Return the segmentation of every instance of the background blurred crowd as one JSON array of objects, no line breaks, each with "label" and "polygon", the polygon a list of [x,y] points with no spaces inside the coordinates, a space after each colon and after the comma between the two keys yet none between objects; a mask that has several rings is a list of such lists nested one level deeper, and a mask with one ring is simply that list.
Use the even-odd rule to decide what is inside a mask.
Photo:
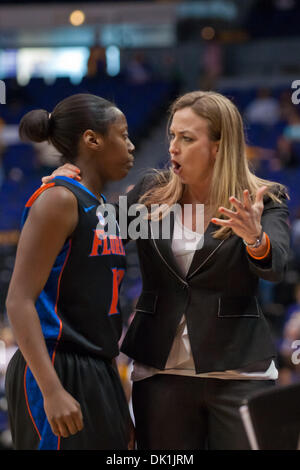
[{"label": "background blurred crowd", "polygon": [[[212,14],[206,2],[188,2],[196,8],[173,25],[173,39],[167,44],[148,44],[117,47],[119,69],[113,74],[109,73],[108,47],[95,38],[90,46],[84,75],[75,84],[69,76],[40,76],[35,72],[26,83],[20,83],[17,75],[4,76],[1,70],[1,54],[14,46],[5,47],[4,36],[0,34],[0,77],[6,84],[6,104],[0,104],[0,448],[8,448],[10,444],[4,393],[4,374],[9,360],[16,348],[5,310],[5,297],[13,268],[22,211],[26,200],[39,185],[42,176],[51,172],[61,161],[54,148],[46,143],[32,145],[21,143],[18,137],[18,123],[23,115],[32,108],[43,108],[51,111],[59,100],[74,93],[85,92],[94,93],[114,100],[127,116],[131,138],[136,145],[136,166],[125,180],[107,188],[108,198],[115,200],[135,183],[144,169],[150,167],[163,167],[167,164],[166,111],[175,96],[188,90],[201,88],[219,91],[232,99],[244,117],[248,161],[258,176],[281,182],[288,187],[291,199],[289,203],[290,212],[291,246],[289,265],[283,282],[276,284],[260,281],[260,303],[272,329],[278,352],[279,384],[300,382],[300,273],[300,106],[297,93],[297,81],[300,77],[300,66],[297,53],[300,47],[300,4],[295,0],[278,0],[237,2],[233,0],[231,4],[237,8],[237,19],[230,19]],[[132,318],[141,287],[137,255],[133,243],[127,246],[128,271],[123,283],[121,299],[124,316],[124,331]],[[127,357],[119,356],[119,368],[129,399],[130,395],[130,363]],[[170,2],[152,2],[154,7]]]}]

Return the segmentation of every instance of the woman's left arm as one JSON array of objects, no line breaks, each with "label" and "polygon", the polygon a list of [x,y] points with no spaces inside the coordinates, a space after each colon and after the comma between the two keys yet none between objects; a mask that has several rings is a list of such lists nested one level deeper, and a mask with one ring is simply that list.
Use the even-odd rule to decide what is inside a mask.
[{"label": "woman's left arm", "polygon": [[213,222],[219,225],[230,226],[234,233],[250,244],[254,243],[262,231],[264,232],[262,243],[260,247],[252,249],[245,246],[246,253],[251,271],[259,277],[272,282],[280,282],[283,278],[288,261],[290,244],[290,229],[288,221],[289,213],[285,197],[281,197],[281,204],[269,199],[268,199],[264,205],[263,196],[267,189],[265,185],[257,191],[255,202],[251,204],[248,191],[244,190],[244,198],[243,203],[234,197],[230,197],[230,201],[236,209],[235,212],[223,207],[219,207],[219,211],[225,214],[230,219],[212,219]]}]

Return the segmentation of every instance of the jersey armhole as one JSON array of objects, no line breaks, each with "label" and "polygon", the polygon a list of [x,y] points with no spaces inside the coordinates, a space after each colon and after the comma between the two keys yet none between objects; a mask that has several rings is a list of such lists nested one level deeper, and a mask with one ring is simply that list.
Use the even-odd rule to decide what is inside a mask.
[{"label": "jersey armhole", "polygon": [[56,185],[55,184],[54,182],[50,183],[49,183],[39,188],[39,189],[34,192],[27,202],[25,206],[26,208],[30,208],[38,197],[39,197],[41,193],[45,191],[47,189]]}]

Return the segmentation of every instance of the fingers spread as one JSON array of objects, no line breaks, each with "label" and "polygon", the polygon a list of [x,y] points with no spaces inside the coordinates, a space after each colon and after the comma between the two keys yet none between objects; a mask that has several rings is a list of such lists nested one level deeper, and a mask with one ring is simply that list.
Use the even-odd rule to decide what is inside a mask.
[{"label": "fingers spread", "polygon": [[232,195],[229,199],[230,202],[237,210],[242,209],[243,209],[243,205],[238,199],[233,196]]},{"label": "fingers spread", "polygon": [[243,198],[245,209],[249,211],[251,208],[251,201],[249,193],[249,189],[248,191],[247,189],[243,191]]},{"label": "fingers spread", "polygon": [[237,212],[234,212],[222,206],[222,207],[219,208],[219,211],[225,214],[226,216],[231,217],[236,217],[238,215]]},{"label": "fingers spread", "polygon": [[233,219],[226,219],[226,220],[224,219],[214,218],[210,220],[212,221],[212,222],[219,225],[227,226],[231,226],[232,220]]},{"label": "fingers spread", "polygon": [[268,189],[268,187],[267,186],[263,186],[257,190],[255,202],[258,203],[262,203],[263,201],[263,197],[266,192]]}]

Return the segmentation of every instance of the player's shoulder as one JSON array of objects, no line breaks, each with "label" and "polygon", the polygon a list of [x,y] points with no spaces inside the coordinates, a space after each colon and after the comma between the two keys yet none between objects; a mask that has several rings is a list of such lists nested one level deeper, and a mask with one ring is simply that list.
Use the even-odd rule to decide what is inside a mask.
[{"label": "player's shoulder", "polygon": [[53,209],[70,210],[77,208],[77,203],[76,196],[67,188],[63,186],[56,186],[55,183],[49,183],[42,186],[31,196],[26,205],[29,208],[33,206],[36,208],[47,208],[47,210]]}]

